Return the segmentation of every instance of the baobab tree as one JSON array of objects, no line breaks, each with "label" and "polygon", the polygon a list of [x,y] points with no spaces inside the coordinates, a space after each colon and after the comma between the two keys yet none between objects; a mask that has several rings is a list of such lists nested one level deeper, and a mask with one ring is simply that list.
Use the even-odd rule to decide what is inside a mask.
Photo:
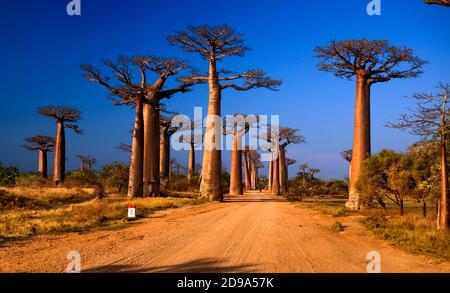
[{"label": "baobab tree", "polygon": [[24,139],[28,144],[21,146],[25,149],[31,151],[38,151],[39,155],[38,160],[38,172],[42,177],[47,178],[47,153],[53,151],[55,146],[55,141],[54,137],[40,135],[29,137]]},{"label": "baobab tree", "polygon": [[302,177],[302,184],[303,188],[306,188],[306,174],[307,174],[310,167],[309,168],[309,164],[305,163],[301,164],[299,166]]},{"label": "baobab tree", "polygon": [[60,106],[46,106],[38,109],[38,113],[44,116],[50,117],[56,121],[56,135],[54,151],[54,159],[53,182],[57,186],[64,181],[65,171],[66,149],[65,128],[69,128],[73,130],[78,134],[82,134],[82,131],[76,123],[79,121],[81,112],[78,110],[73,108]]},{"label": "baobab tree", "polygon": [[[109,78],[103,75],[100,70],[90,65],[81,65],[85,72],[84,77],[106,87],[112,95],[121,99],[120,101],[114,101],[116,105],[130,104],[135,106],[135,120],[133,134],[130,170],[129,196],[137,196],[142,194],[146,196],[160,196],[159,148],[160,144],[160,128],[159,123],[161,100],[170,97],[179,92],[187,92],[195,82],[187,82],[170,89],[164,89],[167,79],[190,67],[187,62],[171,58],[163,58],[151,56],[138,56],[130,58],[121,55],[116,62],[103,60],[104,65],[113,72],[120,85],[114,86],[109,82]],[[148,71],[159,76],[152,83],[148,83]],[[133,79],[134,75],[140,76],[140,80],[135,83]]]},{"label": "baobab tree", "polygon": [[168,117],[164,117],[160,116],[160,129],[161,133],[160,150],[160,174],[163,179],[169,179],[170,159],[170,139],[173,134],[181,128],[177,127],[173,127],[171,124],[172,118]]},{"label": "baobab tree", "polygon": [[245,189],[250,190],[251,188],[251,183],[250,164],[249,151],[250,151],[248,146],[247,145],[243,151],[242,149],[243,160],[244,178]]},{"label": "baobab tree", "polygon": [[244,115],[240,115],[236,114],[230,119],[226,119],[223,131],[225,135],[233,135],[231,155],[230,170],[230,182],[229,195],[243,195],[242,172],[242,150],[245,149],[242,144],[242,139],[245,135],[250,129],[252,123],[256,122],[256,116],[254,121],[248,121]]},{"label": "baobab tree", "polygon": [[[231,28],[227,26],[217,26],[211,27],[207,25],[202,26],[189,26],[187,31],[182,31],[176,32],[168,38],[171,44],[179,47],[185,51],[199,54],[205,60],[209,62],[209,70],[207,75],[199,76],[192,76],[185,81],[191,82],[198,81],[208,82],[209,90],[208,117],[207,115],[201,182],[200,189],[200,198],[206,198],[212,201],[223,201],[223,192],[221,184],[221,168],[222,164],[221,157],[221,135],[222,127],[220,124],[222,90],[230,88],[241,91],[247,91],[256,88],[267,88],[275,91],[281,83],[281,81],[268,78],[263,70],[249,70],[245,72],[236,74],[229,74],[229,72],[224,70],[218,70],[217,63],[227,57],[232,56],[243,56],[247,48],[244,44],[243,35],[237,33]],[[243,81],[240,85],[231,81]]]},{"label": "baobab tree", "polygon": [[250,174],[251,186],[251,190],[255,190],[258,188],[259,176],[259,169],[263,167],[263,165],[260,160],[261,156],[258,152],[254,150],[250,150],[248,154],[249,164]]},{"label": "baobab tree", "polygon": [[96,163],[96,159],[94,158],[89,157],[91,156],[86,156],[78,155],[77,157],[80,161],[80,171],[89,170],[89,171],[92,170],[92,166]]},{"label": "baobab tree", "polygon": [[425,0],[425,3],[428,4],[436,4],[446,6],[450,6],[450,0]]},{"label": "baobab tree", "polygon": [[437,226],[439,230],[444,231],[450,230],[450,215],[449,211],[450,205],[449,197],[448,174],[447,149],[447,143],[450,126],[450,103],[449,99],[450,85],[441,83],[436,87],[440,92],[436,94],[430,94],[418,93],[413,95],[413,98],[417,100],[417,104],[415,109],[413,109],[411,113],[402,115],[398,123],[388,123],[387,126],[400,129],[409,129],[412,134],[418,135],[425,140],[430,138],[438,141],[440,148],[440,163],[441,195],[439,203]]},{"label": "baobab tree", "polygon": [[278,168],[280,173],[278,177],[279,183],[279,192],[284,195],[286,191],[287,179],[287,167],[285,155],[286,151],[286,147],[291,144],[298,144],[306,141],[303,136],[297,134],[298,130],[292,128],[284,127],[279,129],[279,147],[278,164],[279,164]]},{"label": "baobab tree", "polygon": [[298,162],[294,159],[287,158],[285,159],[286,163],[286,169],[285,178],[286,186],[287,188],[287,184],[289,177],[288,169],[290,165],[293,165],[297,163]]},{"label": "baobab tree", "polygon": [[370,100],[371,88],[375,83],[386,82],[392,79],[405,78],[412,78],[420,76],[423,72],[422,67],[426,62],[415,56],[410,48],[392,46],[386,41],[381,40],[371,41],[364,39],[360,40],[334,41],[324,47],[320,47],[316,48],[317,57],[321,60],[317,67],[322,71],[333,72],[335,76],[349,80],[356,75],[356,101],[354,121],[354,133],[352,153],[351,172],[349,188],[349,199],[345,206],[352,209],[359,209],[361,198],[356,187],[356,183],[361,173],[364,160],[371,154],[370,127]]}]

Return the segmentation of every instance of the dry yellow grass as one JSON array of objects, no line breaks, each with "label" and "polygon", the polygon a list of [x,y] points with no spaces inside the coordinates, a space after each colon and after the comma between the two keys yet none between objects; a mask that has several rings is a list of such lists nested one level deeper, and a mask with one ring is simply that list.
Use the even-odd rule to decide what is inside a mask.
[{"label": "dry yellow grass", "polygon": [[28,188],[20,187],[16,188],[0,188],[0,239],[9,240],[40,234],[71,231],[83,231],[101,228],[112,228],[128,224],[127,213],[127,207],[131,204],[137,205],[137,218],[143,218],[158,210],[173,208],[202,203],[203,201],[197,199],[191,194],[177,194],[173,197],[157,198],[141,198],[131,199],[121,195],[111,195],[102,199],[94,198],[92,189],[44,188]]}]

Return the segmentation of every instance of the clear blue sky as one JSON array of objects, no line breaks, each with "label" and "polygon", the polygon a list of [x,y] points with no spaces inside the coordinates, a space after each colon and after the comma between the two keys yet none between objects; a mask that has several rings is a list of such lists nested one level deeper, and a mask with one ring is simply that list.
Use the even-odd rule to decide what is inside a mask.
[{"label": "clear blue sky", "polygon": [[[7,165],[16,165],[23,171],[36,170],[37,156],[20,148],[24,137],[39,134],[55,135],[54,121],[36,114],[36,108],[45,105],[68,105],[82,110],[80,125],[86,132],[82,137],[67,131],[68,168],[75,168],[79,165],[75,157],[80,153],[98,158],[98,167],[114,160],[127,161],[127,156],[114,148],[121,142],[129,143],[133,115],[132,108],[113,107],[103,88],[82,78],[79,64],[84,63],[99,64],[100,58],[113,58],[121,54],[129,55],[148,54],[189,58],[197,68],[206,72],[206,64],[196,56],[169,46],[165,38],[174,30],[180,30],[191,24],[229,25],[246,35],[247,45],[252,49],[242,58],[231,58],[220,65],[230,70],[243,70],[247,68],[263,68],[273,77],[283,79],[284,83],[279,93],[260,90],[245,93],[228,91],[223,95],[223,114],[231,114],[236,112],[258,114],[280,114],[282,125],[299,128],[307,140],[307,144],[289,147],[287,156],[321,169],[321,178],[341,178],[347,175],[347,163],[338,156],[340,152],[351,147],[355,84],[351,81],[343,80],[317,70],[313,49],[333,39],[339,40],[364,38],[389,40],[392,44],[403,45],[413,48],[418,56],[430,62],[422,78],[396,81],[376,85],[372,92],[372,145],[375,152],[385,148],[403,150],[417,139],[408,134],[383,127],[386,121],[392,121],[412,103],[404,97],[416,91],[430,91],[438,81],[449,81],[450,53],[450,8],[426,5],[420,0],[382,0],[382,16],[370,17],[365,13],[369,0],[323,1],[246,0],[208,1],[195,0],[159,1],[82,0],[82,17],[68,17],[65,12],[67,1],[39,0],[3,0],[0,9],[0,33],[2,37],[0,45],[0,161]],[[176,96],[167,104],[170,109],[192,116],[193,106],[207,106],[207,88],[199,85],[192,93]],[[186,165],[186,153],[177,153],[173,156]],[[290,168],[290,174],[297,172],[297,165]],[[228,162],[229,154],[224,153],[224,161]]]}]

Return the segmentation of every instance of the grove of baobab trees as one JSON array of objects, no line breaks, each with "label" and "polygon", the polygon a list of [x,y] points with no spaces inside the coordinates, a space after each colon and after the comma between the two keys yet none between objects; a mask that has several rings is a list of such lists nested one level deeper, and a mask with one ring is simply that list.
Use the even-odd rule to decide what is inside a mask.
[{"label": "grove of baobab trees", "polygon": [[359,209],[361,204],[360,199],[360,195],[357,190],[356,183],[361,173],[364,161],[370,156],[371,152],[370,127],[370,106],[371,86],[377,83],[389,81],[393,79],[418,77],[423,73],[422,66],[427,63],[414,55],[412,49],[390,45],[387,41],[380,40],[370,41],[362,38],[362,40],[332,41],[326,46],[316,48],[316,54],[320,61],[318,65],[319,70],[332,73],[339,78],[344,78],[349,80],[356,75],[356,101],[354,121],[354,136],[353,143],[349,192],[350,196],[346,206],[352,209]]},{"label": "grove of baobab trees", "polygon": [[[135,106],[135,114],[131,152],[130,173],[130,178],[128,196],[160,196],[160,164],[159,160],[160,150],[160,100],[170,98],[178,92],[187,92],[195,82],[190,81],[182,83],[174,88],[164,89],[167,79],[190,67],[187,62],[172,58],[163,58],[151,56],[138,56],[130,58],[121,55],[116,62],[103,60],[104,65],[111,70],[120,84],[116,86],[111,85],[108,77],[103,75],[100,70],[90,65],[81,65],[85,72],[84,77],[107,88],[112,95],[122,100],[115,100],[115,105],[131,104]],[[149,72],[158,76],[149,84]],[[134,74],[139,75],[141,79],[135,83],[133,79]]]},{"label": "grove of baobab trees", "polygon": [[223,130],[224,134],[233,136],[232,145],[231,155],[230,172],[230,182],[229,195],[243,195],[242,170],[242,150],[244,147],[242,144],[242,139],[249,130],[252,125],[256,120],[252,121],[248,121],[247,117],[244,117],[244,115],[234,115],[231,120],[226,119],[224,128]]},{"label": "grove of baobab trees", "polygon": [[49,106],[45,107],[38,108],[38,113],[44,116],[52,118],[56,121],[56,135],[54,151],[54,160],[53,177],[53,181],[56,186],[64,181],[65,171],[66,147],[65,128],[69,128],[75,131],[77,133],[81,135],[82,131],[76,123],[80,118],[80,112],[76,109],[68,107],[56,106]]},{"label": "grove of baobab trees", "polygon": [[53,151],[55,146],[55,141],[54,137],[47,136],[43,135],[38,135],[30,137],[24,139],[28,143],[22,147],[30,151],[39,151],[38,158],[38,173],[45,178],[47,178],[48,172],[47,153]]},{"label": "grove of baobab trees", "polygon": [[[208,75],[198,76],[192,76],[183,80],[186,82],[193,82],[197,81],[208,82],[209,90],[209,100],[204,141],[204,149],[202,167],[202,173],[200,189],[200,197],[208,199],[212,201],[223,201],[223,192],[221,184],[221,169],[222,165],[220,148],[221,144],[221,128],[220,124],[222,90],[229,88],[241,91],[246,91],[255,88],[267,88],[275,91],[281,83],[281,81],[272,79],[266,76],[265,72],[261,70],[251,70],[238,74],[230,74],[225,70],[218,70],[217,63],[227,57],[232,56],[242,56],[248,49],[244,43],[243,35],[237,33],[231,28],[227,26],[212,26],[204,25],[202,26],[189,26],[186,31],[180,31],[176,32],[168,38],[171,44],[179,47],[185,51],[199,54],[203,59],[207,61],[209,66]],[[244,81],[240,84],[232,83],[233,80],[238,81]]]}]

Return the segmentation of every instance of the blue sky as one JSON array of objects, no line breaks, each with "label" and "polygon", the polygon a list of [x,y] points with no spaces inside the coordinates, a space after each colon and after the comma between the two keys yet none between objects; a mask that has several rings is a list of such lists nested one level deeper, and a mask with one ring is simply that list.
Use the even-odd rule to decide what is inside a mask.
[{"label": "blue sky", "polygon": [[[299,128],[309,143],[289,147],[287,156],[321,169],[321,178],[341,178],[347,175],[347,163],[338,156],[340,152],[351,147],[355,85],[353,81],[342,80],[316,69],[317,60],[314,55],[314,48],[335,39],[386,39],[392,44],[408,46],[420,57],[430,62],[421,78],[400,80],[375,85],[372,91],[372,144],[374,153],[386,147],[402,151],[417,138],[406,133],[384,127],[385,121],[393,121],[413,103],[405,97],[415,92],[429,92],[438,81],[449,81],[450,57],[450,8],[426,5],[420,0],[382,0],[382,16],[369,17],[366,13],[366,6],[370,0],[324,1],[251,0],[207,1],[194,0],[156,1],[82,0],[82,16],[67,16],[65,10],[68,1],[50,1],[4,0],[0,8],[0,101],[0,161],[4,164],[17,166],[23,171],[36,170],[37,156],[20,148],[24,137],[39,134],[55,135],[54,121],[36,114],[37,107],[47,105],[68,105],[82,110],[80,125],[86,132],[81,137],[67,130],[67,152],[69,169],[79,166],[75,156],[79,154],[90,155],[97,158],[99,167],[114,160],[127,161],[127,155],[115,149],[120,142],[129,143],[133,114],[133,108],[113,106],[103,88],[82,78],[79,66],[82,62],[98,65],[101,58],[113,58],[121,54],[130,55],[148,54],[186,58],[202,71],[207,69],[205,62],[193,54],[186,53],[168,45],[166,38],[172,31],[185,29],[190,24],[229,25],[246,35],[246,43],[251,49],[243,58],[234,57],[219,64],[223,68],[239,71],[249,68],[262,68],[275,78],[280,78],[285,82],[278,93],[261,89],[245,93],[226,91],[223,96],[223,113],[279,114],[282,125]],[[193,92],[175,97],[166,103],[169,109],[193,116],[193,106],[207,106],[207,86],[197,86]],[[181,163],[186,164],[186,152],[172,153]],[[293,175],[299,168],[295,165],[289,169]],[[224,153],[223,160],[227,162],[230,154]]]}]

